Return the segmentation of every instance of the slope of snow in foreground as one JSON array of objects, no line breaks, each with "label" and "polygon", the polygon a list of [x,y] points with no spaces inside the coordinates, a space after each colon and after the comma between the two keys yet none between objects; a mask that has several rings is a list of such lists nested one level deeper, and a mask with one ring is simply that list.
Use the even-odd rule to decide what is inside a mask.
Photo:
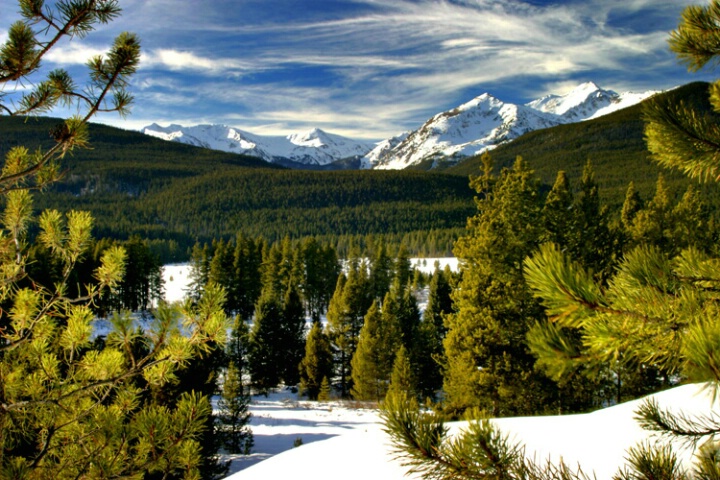
[{"label": "slope of snow in foreground", "polygon": [[[393,457],[387,436],[383,431],[376,410],[349,409],[335,403],[322,404],[259,397],[254,400],[252,425],[256,444],[251,456],[238,458],[232,469],[243,468],[226,480],[242,480],[264,478],[291,478],[320,480],[355,479],[398,480],[420,476],[405,476],[407,470]],[[593,471],[598,480],[610,479],[625,462],[627,450],[645,440],[654,441],[650,433],[641,429],[633,418],[642,400],[636,400],[587,414],[498,419],[494,421],[503,432],[526,445],[526,455],[542,462],[549,458],[556,462],[562,458],[569,467],[582,466],[583,471],[592,477]],[[701,384],[690,384],[653,395],[661,407],[688,413],[708,413],[712,403],[712,392]],[[676,448],[676,454],[689,466],[692,459],[692,451]],[[296,438],[302,439],[303,445],[292,449]],[[451,424],[451,430],[457,431],[464,423]]]}]

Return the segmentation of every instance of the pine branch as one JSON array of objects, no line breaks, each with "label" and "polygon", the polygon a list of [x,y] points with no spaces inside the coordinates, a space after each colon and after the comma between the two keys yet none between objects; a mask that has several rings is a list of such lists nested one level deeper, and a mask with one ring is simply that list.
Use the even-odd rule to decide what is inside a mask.
[{"label": "pine branch", "polygon": [[636,412],[635,418],[644,429],[656,432],[667,437],[680,439],[694,449],[702,439],[720,434],[720,416],[714,413],[707,415],[690,416],[684,413],[675,413],[660,408],[656,399],[647,399]]}]

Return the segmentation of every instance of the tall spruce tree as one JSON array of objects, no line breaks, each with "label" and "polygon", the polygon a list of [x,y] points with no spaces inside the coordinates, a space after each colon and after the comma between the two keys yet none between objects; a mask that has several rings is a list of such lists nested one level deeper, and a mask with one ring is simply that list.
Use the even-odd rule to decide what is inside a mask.
[{"label": "tall spruce tree", "polygon": [[404,398],[416,400],[418,396],[417,383],[417,378],[413,370],[407,351],[402,344],[396,352],[390,379],[390,384],[388,389],[387,396],[391,398]]},{"label": "tall spruce tree", "polygon": [[310,400],[317,400],[321,392],[323,381],[328,382],[328,379],[332,377],[333,360],[330,342],[320,322],[314,322],[307,336],[305,346],[305,354],[300,364],[301,390],[307,395]]},{"label": "tall spruce tree", "polygon": [[630,232],[635,244],[644,245],[654,245],[660,248],[664,251],[670,251],[675,247],[672,243],[671,218],[672,208],[670,196],[663,176],[661,175],[657,179],[655,194],[645,207],[637,212],[630,227]]},{"label": "tall spruce tree", "polygon": [[223,445],[228,452],[248,454],[254,443],[253,434],[249,427],[250,415],[249,406],[251,397],[243,379],[245,375],[249,373],[247,359],[249,348],[250,333],[247,325],[241,316],[236,316],[231,335],[226,348],[227,366],[222,387],[222,393],[218,405],[220,412],[218,418]]},{"label": "tall spruce tree", "polygon": [[[389,306],[391,302],[387,300],[384,304],[382,313],[379,308],[377,302],[373,302],[364,319],[357,348],[351,362],[353,384],[352,391],[353,399],[381,401],[386,394],[397,349],[402,344],[400,330],[396,316],[388,313],[384,310],[385,306]],[[391,294],[387,293],[386,298]]]},{"label": "tall spruce tree", "polygon": [[210,247],[206,244],[197,243],[192,247],[190,262],[190,269],[188,291],[188,295],[192,300],[197,300],[202,296],[202,292],[209,280],[210,263],[212,257]]},{"label": "tall spruce tree", "polygon": [[360,331],[362,327],[364,316],[372,303],[372,298],[368,278],[366,263],[356,260],[351,262],[347,276],[341,275],[339,279],[328,309],[328,334],[335,347],[336,357],[336,369],[340,376],[341,392],[343,396],[347,396],[352,386],[351,369],[350,363],[356,349]]},{"label": "tall spruce tree", "polygon": [[688,247],[693,247],[708,253],[715,251],[716,225],[712,218],[710,206],[700,196],[697,188],[691,184],[677,204],[672,209],[672,230],[671,235],[673,247],[678,251]]},{"label": "tall spruce tree", "polygon": [[[98,55],[88,61],[89,80],[76,83],[64,69],[44,70],[42,61],[66,41],[77,41],[120,15],[119,2],[107,0],[75,0],[50,5],[35,1],[18,1],[21,19],[11,25],[0,48],[0,115],[28,116],[51,112],[58,104],[66,104],[78,114],[61,122],[50,132],[51,146],[14,147],[6,154],[0,175],[0,196],[5,209],[0,222],[0,286],[0,303],[4,304],[0,317],[0,470],[5,478],[131,478],[149,474],[198,476],[201,460],[199,438],[211,409],[208,400],[197,393],[183,394],[172,407],[144,403],[136,381],[159,387],[171,381],[179,368],[212,343],[224,341],[225,317],[209,302],[202,313],[185,319],[185,330],[193,330],[194,336],[181,336],[179,321],[155,318],[147,328],[148,348],[136,349],[141,335],[126,318],[116,316],[106,341],[91,342],[94,317],[90,304],[104,291],[118,286],[123,276],[125,253],[121,247],[109,247],[102,256],[92,283],[82,286],[80,295],[71,296],[67,283],[78,263],[90,254],[92,219],[88,213],[47,211],[40,215],[35,240],[28,236],[28,228],[33,219],[31,190],[45,187],[58,180],[64,155],[89,145],[87,122],[98,112],[128,113],[132,98],[127,88],[140,60],[139,39],[128,32],[117,36],[107,55]],[[42,244],[60,264],[61,280],[46,289],[27,276],[26,252],[33,243]]]},{"label": "tall spruce tree", "polygon": [[379,343],[381,316],[377,303],[374,301],[364,318],[364,323],[360,333],[357,348],[351,360],[352,378],[353,382],[351,393],[354,399],[365,401],[370,400],[379,401],[384,397],[389,379],[388,375],[381,373],[381,361],[379,357],[384,353],[380,349]]},{"label": "tall spruce tree", "polygon": [[283,336],[283,319],[282,302],[277,296],[270,285],[264,288],[255,309],[255,315],[250,337],[250,343],[248,355],[248,364],[253,387],[267,396],[269,390],[277,386],[281,382],[284,354],[283,347],[279,341]]},{"label": "tall spruce tree", "polygon": [[314,321],[319,321],[322,314],[326,313],[330,299],[340,273],[340,266],[335,248],[328,244],[322,244],[312,237],[305,240],[301,246],[302,255],[305,273],[303,283],[303,295],[308,313]]},{"label": "tall spruce tree", "polygon": [[382,300],[389,289],[392,282],[394,267],[392,257],[387,253],[387,248],[384,242],[378,241],[374,246],[374,250],[370,267],[370,282],[374,299],[380,301]]},{"label": "tall spruce tree", "polygon": [[282,350],[282,363],[279,365],[281,378],[286,385],[296,385],[300,382],[299,371],[299,365],[304,356],[305,340],[305,312],[297,286],[289,285],[284,297],[282,307],[282,313],[281,336],[275,340]]},{"label": "tall spruce tree", "polygon": [[252,316],[257,301],[262,291],[261,273],[263,241],[239,234],[236,238],[233,259],[233,284],[229,286],[228,292],[229,300],[233,312],[237,312],[244,320],[249,320]]},{"label": "tall spruce tree", "polygon": [[444,318],[452,312],[451,289],[448,277],[452,275],[449,269],[445,271],[439,269],[439,265],[435,264],[435,269],[430,281],[427,305],[418,329],[414,348],[418,353],[416,359],[417,387],[422,397],[434,399],[437,393],[442,387],[443,377],[441,368],[446,362],[444,355],[443,341],[446,334],[446,329],[444,325]]},{"label": "tall spruce tree", "polygon": [[542,210],[543,226],[545,231],[543,235],[543,241],[549,241],[564,245],[569,245],[578,228],[576,224],[577,216],[574,212],[574,208],[576,207],[569,182],[564,171],[558,171],[555,182],[551,190],[546,197],[544,206]]},{"label": "tall spruce tree", "polygon": [[471,184],[481,196],[477,197],[478,214],[468,220],[467,233],[456,242],[455,253],[460,260],[462,277],[453,295],[456,312],[447,317],[448,331],[444,342],[447,361],[444,385],[449,408],[458,412],[472,407],[485,408],[491,415],[509,415],[539,413],[548,407],[548,380],[534,369],[535,360],[526,346],[525,336],[532,323],[543,316],[541,306],[532,296],[522,276],[522,263],[525,257],[536,249],[541,236],[540,212],[541,206],[538,196],[538,186],[525,162],[519,157],[511,169],[504,169],[498,179],[486,175],[471,179]]}]

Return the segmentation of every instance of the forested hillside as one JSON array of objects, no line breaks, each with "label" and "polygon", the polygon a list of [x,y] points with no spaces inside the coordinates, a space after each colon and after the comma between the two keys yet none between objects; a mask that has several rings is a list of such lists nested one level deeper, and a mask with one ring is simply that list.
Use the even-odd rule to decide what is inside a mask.
[{"label": "forested hillside", "polygon": [[[184,259],[194,242],[233,237],[239,232],[254,236],[261,235],[271,241],[289,236],[295,238],[310,236],[330,237],[341,244],[366,235],[384,235],[390,243],[406,242],[416,251],[429,254],[448,253],[473,209],[472,193],[464,176],[419,172],[381,172],[367,171],[317,172],[285,170],[251,157],[218,152],[151,138],[141,134],[100,125],[90,125],[91,149],[70,155],[62,162],[67,171],[63,180],[35,198],[35,208],[81,209],[90,211],[94,216],[97,236],[125,239],[137,235],[151,240],[156,251],[166,260]],[[47,131],[57,122],[51,119],[22,119],[2,117],[0,121],[3,137],[2,152],[16,145],[48,140]]]}]

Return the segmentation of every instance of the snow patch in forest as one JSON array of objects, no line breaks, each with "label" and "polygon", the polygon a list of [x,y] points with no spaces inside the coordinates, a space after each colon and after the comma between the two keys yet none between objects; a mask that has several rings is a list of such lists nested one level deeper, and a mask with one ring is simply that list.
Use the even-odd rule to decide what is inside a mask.
[{"label": "snow patch in forest", "polygon": [[[163,266],[162,273],[165,291],[165,300],[171,303],[175,301],[182,301],[187,294],[190,284],[190,280],[189,276],[191,268],[190,263],[181,263],[179,264],[168,264]],[[446,257],[444,258],[411,258],[410,260],[413,267],[418,269],[425,273],[432,273],[435,268],[435,264],[437,261],[441,270],[450,265],[451,270],[457,271],[458,267],[458,259],[453,257]]]}]

